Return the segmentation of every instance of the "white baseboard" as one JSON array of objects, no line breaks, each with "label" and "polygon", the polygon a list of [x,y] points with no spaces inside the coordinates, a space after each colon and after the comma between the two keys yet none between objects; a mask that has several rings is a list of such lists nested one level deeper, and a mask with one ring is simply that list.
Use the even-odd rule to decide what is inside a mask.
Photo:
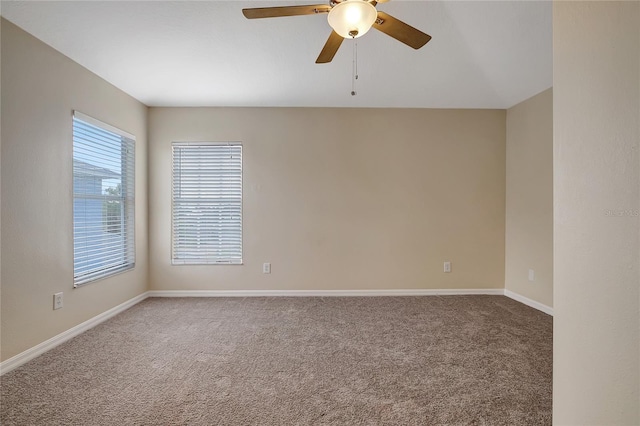
[{"label": "white baseboard", "polygon": [[8,359],[0,364],[0,375],[7,373],[40,355],[92,328],[147,298],[148,291],[125,302],[86,321],[47,340],[23,352]]},{"label": "white baseboard", "polygon": [[553,316],[553,308],[550,307],[509,290],[505,289],[504,294],[505,296],[524,304],[531,307],[541,311],[549,315]]},{"label": "white baseboard", "polygon": [[425,296],[448,295],[504,295],[503,289],[402,289],[394,290],[372,289],[370,290],[186,290],[182,291],[168,290],[152,290],[148,292],[148,297],[354,297],[377,296]]}]

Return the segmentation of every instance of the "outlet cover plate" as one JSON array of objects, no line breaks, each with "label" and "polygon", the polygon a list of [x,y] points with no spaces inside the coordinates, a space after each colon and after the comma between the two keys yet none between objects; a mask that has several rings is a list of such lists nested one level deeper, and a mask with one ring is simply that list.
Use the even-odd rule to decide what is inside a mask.
[{"label": "outlet cover plate", "polygon": [[54,310],[61,309],[63,306],[63,293],[61,292],[57,293],[56,292],[53,296],[53,308]]}]

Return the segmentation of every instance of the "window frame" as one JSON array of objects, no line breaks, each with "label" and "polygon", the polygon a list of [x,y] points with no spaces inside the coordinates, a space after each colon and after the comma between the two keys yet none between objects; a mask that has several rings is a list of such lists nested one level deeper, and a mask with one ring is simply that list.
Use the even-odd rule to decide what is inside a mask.
[{"label": "window frame", "polygon": [[[136,199],[135,195],[136,155],[136,136],[74,109],[72,116],[72,198],[73,282],[73,287],[77,288],[135,269],[136,259],[136,242],[135,221]],[[123,260],[119,265],[112,264],[100,269],[76,273],[76,223],[75,204],[77,199],[90,199],[89,194],[76,193],[76,174],[75,167],[76,159],[76,129],[76,120],[84,125],[88,125],[113,134],[121,138],[120,150],[121,164],[120,176],[121,194],[118,199],[122,203],[121,210],[121,227],[123,234],[121,248]],[[107,222],[103,218],[103,225],[109,226]]]},{"label": "window frame", "polygon": [[[244,147],[241,141],[227,141],[223,142],[217,141],[173,141],[171,144],[171,177],[170,198],[171,220],[170,226],[171,240],[170,254],[171,266],[177,266],[216,265],[244,265]],[[203,146],[236,147],[240,147],[240,202],[239,206],[240,210],[239,218],[240,234],[239,245],[240,259],[209,258],[185,259],[176,258],[175,249],[176,244],[175,221],[175,196],[174,192],[175,184],[175,147],[188,147],[189,146],[198,147]]]}]

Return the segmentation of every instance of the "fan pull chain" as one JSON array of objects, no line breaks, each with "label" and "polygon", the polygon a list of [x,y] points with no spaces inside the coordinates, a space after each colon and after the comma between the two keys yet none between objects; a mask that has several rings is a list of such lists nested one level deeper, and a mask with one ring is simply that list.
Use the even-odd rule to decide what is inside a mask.
[{"label": "fan pull chain", "polygon": [[353,49],[353,67],[352,84],[352,88],[351,95],[354,96],[357,94],[356,89],[356,81],[358,78],[357,52],[357,39],[354,38]]}]

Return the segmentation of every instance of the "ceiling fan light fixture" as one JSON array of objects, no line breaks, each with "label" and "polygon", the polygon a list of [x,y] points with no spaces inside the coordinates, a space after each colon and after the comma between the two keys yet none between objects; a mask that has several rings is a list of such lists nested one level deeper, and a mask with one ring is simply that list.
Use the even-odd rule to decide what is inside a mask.
[{"label": "ceiling fan light fixture", "polygon": [[377,10],[368,0],[344,0],[332,8],[328,15],[328,23],[336,33],[345,38],[358,38],[365,34],[371,27],[376,20],[377,16]]}]

